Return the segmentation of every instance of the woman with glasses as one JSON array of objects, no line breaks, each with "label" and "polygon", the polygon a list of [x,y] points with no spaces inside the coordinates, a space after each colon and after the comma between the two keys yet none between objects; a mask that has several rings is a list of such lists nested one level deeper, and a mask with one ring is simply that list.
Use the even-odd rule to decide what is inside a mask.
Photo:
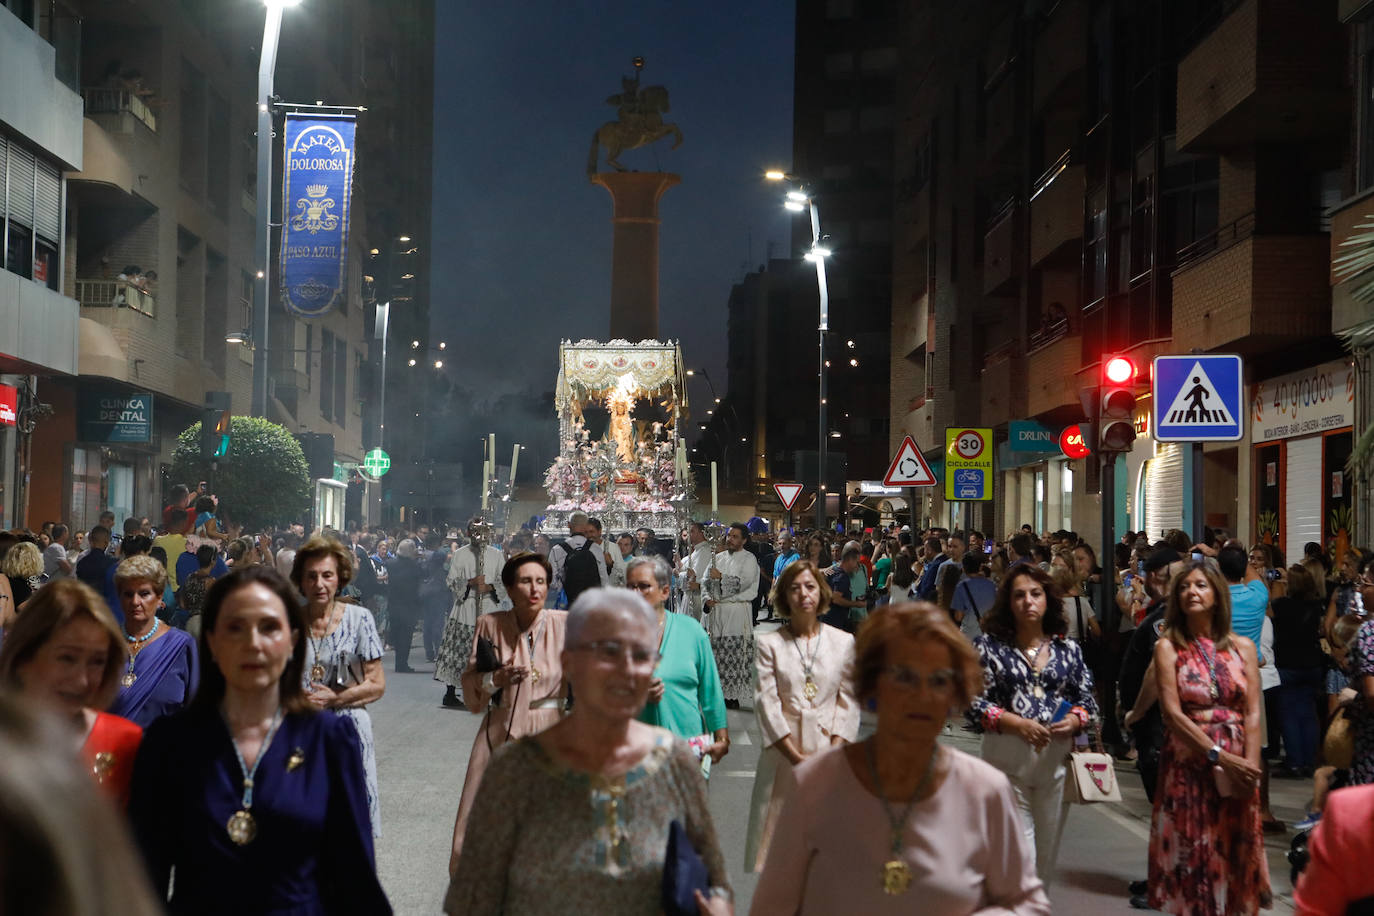
[{"label": "woman with glasses", "polygon": [[566,614],[566,648],[561,654],[561,669],[577,698],[570,715],[538,734],[521,738],[495,758],[483,779],[467,826],[472,835],[447,891],[444,912],[469,916],[593,913],[609,916],[662,912],[664,870],[672,825],[676,820],[707,868],[710,893],[693,895],[699,913],[732,914],[726,870],[709,812],[705,786],[692,751],[667,731],[635,720],[645,703],[657,661],[657,617],[645,601],[629,590],[594,588],[583,593]]},{"label": "woman with glasses", "polygon": [[777,822],[794,786],[793,769],[818,752],[855,740],[859,724],[859,709],[851,688],[851,670],[854,658],[854,636],[824,623],[819,619],[829,608],[831,591],[825,577],[807,560],[796,561],[784,570],[774,586],[773,605],[786,623],[777,631],[760,635],[756,641],[757,684],[754,707],[765,747],[760,752],[752,795],[745,856],[747,871],[762,869]]},{"label": "woman with glasses", "polygon": [[658,664],[651,680],[646,705],[638,717],[641,722],[662,727],[685,740],[710,738],[702,742],[702,750],[716,764],[728,753],[730,744],[724,698],[709,638],[701,624],[686,614],[668,613],[665,603],[671,589],[671,568],[660,555],[633,557],[627,565],[627,587],[636,592],[650,604],[656,615]]},{"label": "woman with glasses", "polygon": [[752,903],[752,914],[928,914],[932,916],[970,916],[974,914],[1049,914],[1050,907],[1017,813],[1017,803],[1007,778],[983,761],[937,742],[949,714],[967,706],[982,688],[983,678],[976,652],[941,608],[925,603],[904,603],[878,608],[861,624],[855,648],[851,690],[877,715],[877,729],[869,739],[820,753],[795,769],[796,788],[782,811]]},{"label": "woman with glasses", "polygon": [[[501,580],[514,608],[478,616],[476,632],[462,678],[462,695],[469,712],[486,715],[473,744],[457,814],[449,873],[455,874],[463,849],[467,822],[485,771],[494,751],[509,741],[542,731],[559,721],[567,699],[562,660],[568,612],[544,608],[552,570],[547,558],[533,552],[515,555],[501,568]],[[478,663],[488,646],[498,666],[493,671]]]},{"label": "woman with glasses", "polygon": [[1037,875],[1048,885],[1053,874],[1062,827],[1062,801],[1067,758],[1072,740],[1096,719],[1098,707],[1093,694],[1093,682],[1076,641],[1066,638],[1067,627],[1061,591],[1037,565],[1023,564],[1012,567],[1000,585],[992,607],[982,622],[984,633],[975,640],[984,673],[985,694],[971,701],[967,717],[982,734],[982,758],[1009,776],[1022,814],[1027,838],[1034,844]]}]

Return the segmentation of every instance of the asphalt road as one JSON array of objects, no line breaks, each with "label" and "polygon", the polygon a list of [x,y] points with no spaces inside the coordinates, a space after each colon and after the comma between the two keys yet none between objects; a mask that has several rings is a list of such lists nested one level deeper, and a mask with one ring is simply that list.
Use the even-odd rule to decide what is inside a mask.
[{"label": "asphalt road", "polygon": [[[423,664],[423,650],[417,647],[410,657],[419,674],[393,674],[388,653],[386,696],[371,708],[378,761],[383,832],[377,848],[380,877],[398,916],[432,916],[439,912],[447,880],[447,865],[453,825],[467,760],[481,718],[464,711],[442,708],[443,687],[432,679],[432,665]],[[1131,765],[1118,764],[1124,798],[1121,804],[1074,807],[1069,814],[1051,896],[1055,914],[1131,913],[1124,894],[1127,881],[1144,876],[1149,826],[1149,806]],[[759,737],[752,712],[747,709],[728,713],[733,748],[713,771],[710,783],[711,809],[736,892],[736,913],[746,914],[757,878],[743,871],[744,845]],[[1267,838],[1275,914],[1293,913],[1286,860],[1290,834]],[[1304,781],[1274,780],[1271,792],[1275,816],[1290,823],[1298,819],[1310,788]],[[953,723],[946,742],[976,755],[979,739]]]}]

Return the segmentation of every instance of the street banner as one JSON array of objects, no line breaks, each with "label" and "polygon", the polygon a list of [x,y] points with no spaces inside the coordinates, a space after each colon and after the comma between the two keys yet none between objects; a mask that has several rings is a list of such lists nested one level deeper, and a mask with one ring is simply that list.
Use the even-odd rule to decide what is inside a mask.
[{"label": "street banner", "polygon": [[283,303],[289,313],[302,318],[318,317],[333,309],[346,294],[348,234],[354,163],[355,118],[350,115],[286,114],[280,275]]}]

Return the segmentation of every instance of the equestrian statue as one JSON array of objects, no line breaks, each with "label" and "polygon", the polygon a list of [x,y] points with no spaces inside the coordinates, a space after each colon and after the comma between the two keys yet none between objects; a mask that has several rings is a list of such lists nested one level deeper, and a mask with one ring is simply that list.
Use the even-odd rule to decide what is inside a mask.
[{"label": "equestrian statue", "polygon": [[628,171],[617,158],[622,152],[646,146],[671,135],[674,139],[671,149],[676,149],[683,141],[682,133],[675,123],[664,123],[662,115],[670,110],[668,90],[662,86],[640,87],[640,75],[644,64],[643,57],[635,57],[632,62],[636,70],[633,78],[622,77],[622,92],[607,98],[606,103],[616,107],[619,120],[606,122],[594,134],[588,159],[587,170],[589,177],[598,171],[600,148],[604,146],[606,150],[606,163],[617,171]]}]

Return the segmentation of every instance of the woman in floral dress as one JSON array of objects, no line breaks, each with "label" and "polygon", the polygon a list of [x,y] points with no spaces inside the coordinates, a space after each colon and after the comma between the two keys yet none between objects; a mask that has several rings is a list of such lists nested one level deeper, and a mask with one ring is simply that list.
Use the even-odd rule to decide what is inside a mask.
[{"label": "woman in floral dress", "polygon": [[1251,914],[1271,904],[1272,896],[1261,827],[1258,789],[1261,737],[1259,726],[1261,691],[1257,653],[1253,642],[1230,631],[1230,591],[1219,575],[1202,562],[1195,562],[1174,578],[1169,587],[1162,637],[1156,644],[1154,661],[1161,707],[1168,731],[1160,760],[1149,850],[1149,902],[1155,909],[1188,916]]}]

